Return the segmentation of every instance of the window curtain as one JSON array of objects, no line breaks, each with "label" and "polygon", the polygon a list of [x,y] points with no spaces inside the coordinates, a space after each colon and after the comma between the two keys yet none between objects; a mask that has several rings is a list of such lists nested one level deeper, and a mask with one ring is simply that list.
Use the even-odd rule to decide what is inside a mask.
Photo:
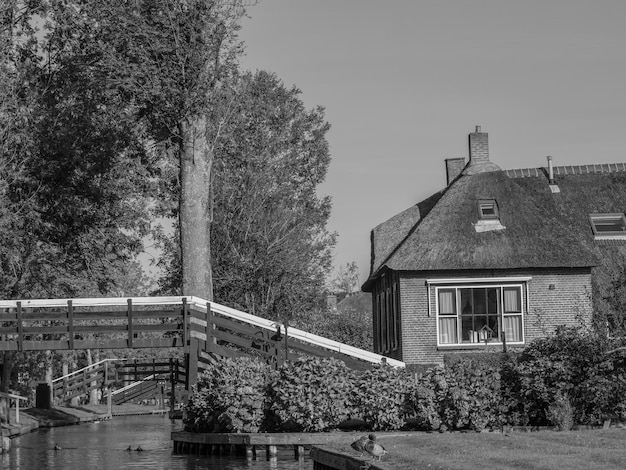
[{"label": "window curtain", "polygon": [[439,290],[439,314],[455,314],[455,292],[450,290]]},{"label": "window curtain", "polygon": [[504,331],[506,338],[506,342],[522,342],[522,320],[521,316],[504,316]]},{"label": "window curtain", "polygon": [[457,343],[457,327],[456,316],[451,318],[440,318],[440,330],[439,332],[440,336],[440,344],[453,344]]},{"label": "window curtain", "polygon": [[504,295],[504,312],[521,312],[521,305],[520,292],[518,288],[505,288],[503,293]]}]

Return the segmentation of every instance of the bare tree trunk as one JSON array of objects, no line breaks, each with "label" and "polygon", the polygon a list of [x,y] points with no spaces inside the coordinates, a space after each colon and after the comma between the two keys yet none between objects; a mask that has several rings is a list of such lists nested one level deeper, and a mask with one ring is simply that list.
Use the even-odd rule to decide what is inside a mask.
[{"label": "bare tree trunk", "polygon": [[213,157],[213,152],[207,138],[207,118],[202,116],[193,116],[180,123],[180,173],[181,189],[179,213],[181,250],[182,278],[183,295],[189,295],[198,296],[207,300],[213,300],[213,295],[210,240],[210,186]]}]

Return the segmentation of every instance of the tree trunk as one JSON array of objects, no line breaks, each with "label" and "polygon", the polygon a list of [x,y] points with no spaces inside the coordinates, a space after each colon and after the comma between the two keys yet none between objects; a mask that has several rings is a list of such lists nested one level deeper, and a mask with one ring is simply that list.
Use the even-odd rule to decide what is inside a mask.
[{"label": "tree trunk", "polygon": [[[13,367],[14,357],[14,351],[5,351],[3,354],[3,361],[2,374],[0,380],[0,391],[8,393],[10,388],[10,381]],[[9,400],[4,398],[0,398],[0,422],[4,423],[8,422],[9,404]]]},{"label": "tree trunk", "polygon": [[207,118],[202,116],[193,116],[180,123],[180,180],[181,188],[179,212],[180,237],[181,243],[182,286],[184,295],[201,297],[209,301],[213,299],[210,241],[210,186],[213,157],[213,152],[207,138]]}]

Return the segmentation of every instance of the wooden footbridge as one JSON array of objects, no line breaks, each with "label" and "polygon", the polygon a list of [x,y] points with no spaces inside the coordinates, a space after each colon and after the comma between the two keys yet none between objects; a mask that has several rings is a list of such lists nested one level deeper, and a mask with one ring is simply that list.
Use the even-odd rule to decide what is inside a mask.
[{"label": "wooden footbridge", "polygon": [[199,371],[220,357],[254,356],[278,365],[302,355],[333,357],[343,360],[349,367],[360,370],[366,369],[377,363],[386,362],[393,366],[404,367],[404,363],[294,328],[196,297],[141,297],[128,298],[0,300],[0,351],[22,351],[100,349],[179,348],[184,351],[185,389],[189,389],[196,381]]}]

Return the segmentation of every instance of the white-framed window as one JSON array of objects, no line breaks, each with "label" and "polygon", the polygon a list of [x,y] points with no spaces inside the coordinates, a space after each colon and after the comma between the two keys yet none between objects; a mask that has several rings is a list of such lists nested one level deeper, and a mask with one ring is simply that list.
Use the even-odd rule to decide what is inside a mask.
[{"label": "white-framed window", "polygon": [[502,343],[504,337],[507,343],[524,343],[524,293],[523,284],[467,284],[465,285],[444,285],[435,287],[435,305],[437,324],[438,345],[461,345],[484,344],[486,340],[492,343]]},{"label": "white-framed window", "polygon": [[590,220],[593,232],[596,239],[609,238],[626,238],[626,219],[624,213],[597,213],[595,214],[590,214]]},{"label": "white-framed window", "polygon": [[479,220],[494,220],[499,218],[499,214],[497,202],[493,199],[482,199],[478,201]]}]

